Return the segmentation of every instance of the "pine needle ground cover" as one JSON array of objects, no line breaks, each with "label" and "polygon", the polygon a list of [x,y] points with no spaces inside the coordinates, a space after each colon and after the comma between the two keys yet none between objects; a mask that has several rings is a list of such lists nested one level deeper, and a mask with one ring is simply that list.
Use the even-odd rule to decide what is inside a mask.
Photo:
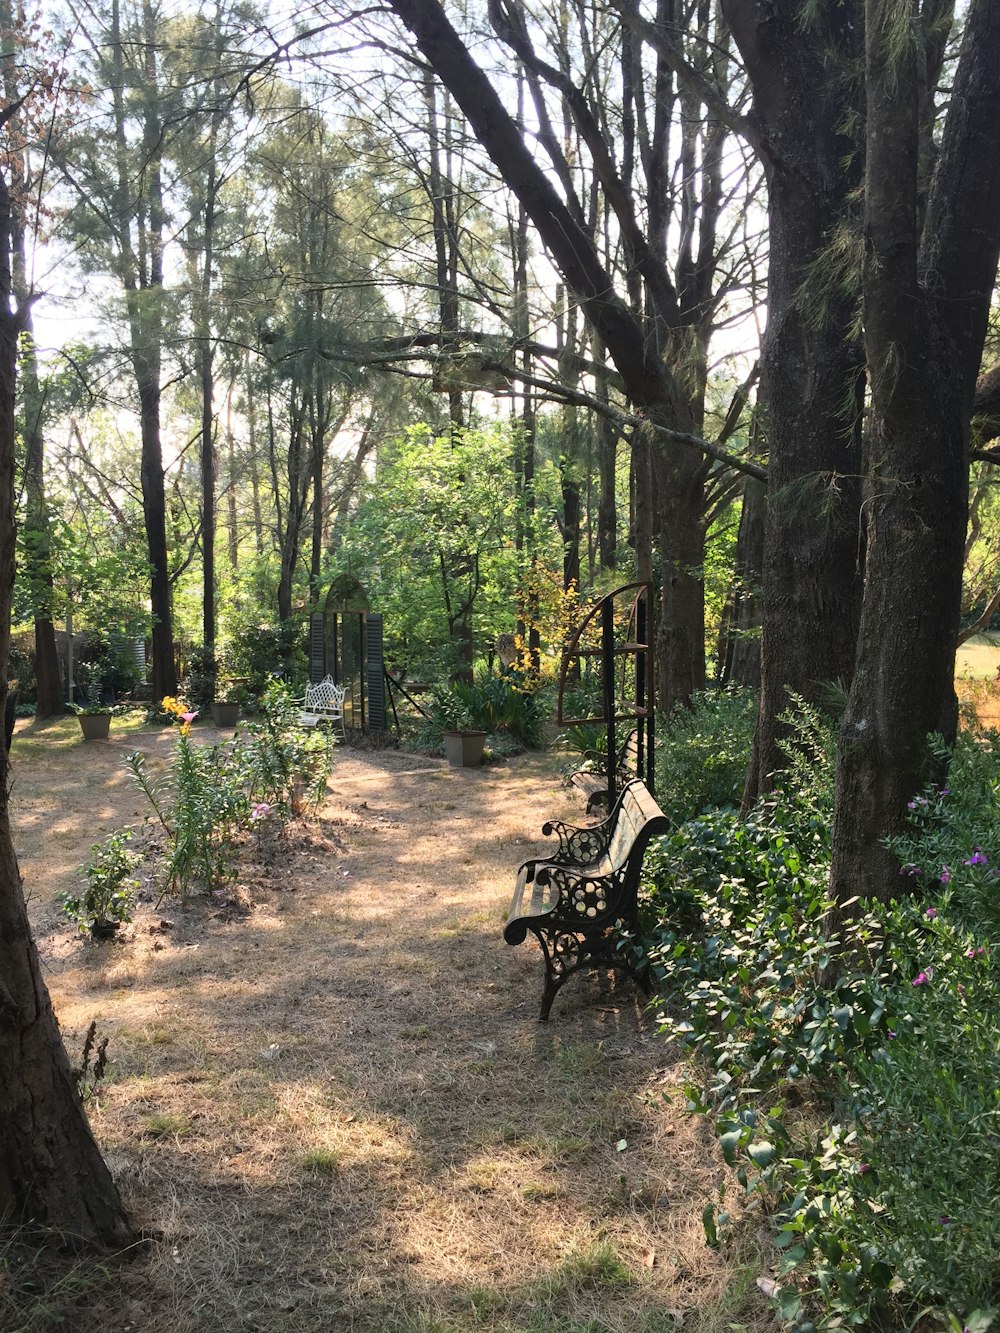
[{"label": "pine needle ground cover", "polygon": [[14,746],[16,834],[37,934],[67,1045],[76,1059],[91,1021],[108,1041],[109,1068],[87,1098],[93,1125],[149,1245],[119,1262],[50,1271],[29,1253],[0,1266],[0,1325],[6,1330],[72,1328],[74,1332],[207,1333],[397,1330],[401,1333],[651,1333],[773,1327],[773,1315],[754,1281],[765,1265],[753,1228],[726,1254],[706,1247],[701,1212],[718,1194],[726,1169],[708,1123],[684,1113],[685,1066],[668,1051],[629,985],[613,991],[595,977],[567,989],[547,1029],[535,1022],[542,964],[529,950],[507,950],[500,937],[516,865],[536,847],[544,818],[579,814],[543,756],[529,756],[470,775],[421,756],[337,750],[328,799],[315,822],[292,826],[276,845],[251,846],[226,900],[194,893],[189,904],[140,902],[120,945],[91,945],[60,916],[57,902],[94,839],[145,817],[145,805],[121,763],[124,752],[141,747],[153,772],[175,742],[171,733],[145,732],[86,755],[59,723],[49,732],[27,728]]}]

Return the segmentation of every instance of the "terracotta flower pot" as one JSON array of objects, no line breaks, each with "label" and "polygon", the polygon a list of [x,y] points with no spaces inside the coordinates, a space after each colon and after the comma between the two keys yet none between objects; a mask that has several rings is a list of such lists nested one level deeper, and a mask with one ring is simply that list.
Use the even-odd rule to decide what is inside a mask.
[{"label": "terracotta flower pot", "polygon": [[444,731],[443,740],[446,758],[451,766],[478,767],[482,761],[486,732],[479,730],[466,730],[462,731]]}]

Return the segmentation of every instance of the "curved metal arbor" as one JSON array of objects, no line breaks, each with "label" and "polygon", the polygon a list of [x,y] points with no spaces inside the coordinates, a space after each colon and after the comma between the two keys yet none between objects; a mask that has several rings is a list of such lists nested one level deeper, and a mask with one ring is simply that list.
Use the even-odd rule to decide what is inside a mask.
[{"label": "curved metal arbor", "polygon": [[[559,679],[557,722],[565,726],[603,724],[607,727],[608,783],[609,805],[614,803],[618,785],[618,771],[635,736],[635,776],[642,778],[651,794],[654,790],[653,752],[654,734],[654,714],[652,646],[654,639],[652,586],[647,582],[638,582],[621,586],[599,599],[580,622],[564,650]],[[594,660],[600,665],[601,712],[589,717],[566,717],[563,700],[574,664],[579,665]],[[624,744],[619,744],[617,726],[622,722],[629,724],[624,733]]]}]

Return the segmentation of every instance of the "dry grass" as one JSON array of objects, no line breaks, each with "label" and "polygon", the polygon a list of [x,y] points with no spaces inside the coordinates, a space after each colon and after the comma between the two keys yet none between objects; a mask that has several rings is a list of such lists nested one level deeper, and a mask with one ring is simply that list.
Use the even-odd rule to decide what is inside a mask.
[{"label": "dry grass", "polygon": [[[741,1252],[718,1256],[704,1246],[700,1213],[723,1179],[709,1127],[680,1113],[682,1078],[629,985],[611,991],[605,978],[577,978],[559,995],[549,1025],[536,1023],[542,971],[536,948],[508,949],[499,936],[515,871],[548,815],[579,815],[543,758],[470,773],[400,754],[340,751],[322,819],[261,853],[241,871],[242,911],[195,903],[187,913],[146,907],[121,945],[86,944],[57,921],[54,899],[99,832],[142,817],[115,750],[20,740],[14,744],[16,828],[48,978],[71,1053],[92,1018],[110,1039],[111,1071],[90,1108],[94,1126],[135,1219],[153,1239],[141,1254],[53,1297],[62,1325],[34,1321],[26,1298],[19,1328],[182,1333],[393,1331],[400,1333],[651,1333],[775,1327],[753,1280],[766,1263],[749,1239]],[[150,732],[119,746],[164,754],[171,737]],[[64,831],[52,846],[35,841],[46,820]]]}]

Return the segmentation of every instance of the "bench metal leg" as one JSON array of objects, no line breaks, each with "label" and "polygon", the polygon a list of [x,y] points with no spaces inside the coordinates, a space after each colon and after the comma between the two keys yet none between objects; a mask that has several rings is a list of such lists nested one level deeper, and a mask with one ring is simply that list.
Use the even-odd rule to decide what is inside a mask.
[{"label": "bench metal leg", "polygon": [[563,932],[545,932],[535,929],[545,960],[545,975],[539,1021],[548,1021],[553,1000],[571,975],[583,968],[612,970],[624,973],[633,979],[647,997],[651,996],[651,984],[648,963],[633,964],[622,952],[614,947],[617,936],[603,934],[590,938]]}]

